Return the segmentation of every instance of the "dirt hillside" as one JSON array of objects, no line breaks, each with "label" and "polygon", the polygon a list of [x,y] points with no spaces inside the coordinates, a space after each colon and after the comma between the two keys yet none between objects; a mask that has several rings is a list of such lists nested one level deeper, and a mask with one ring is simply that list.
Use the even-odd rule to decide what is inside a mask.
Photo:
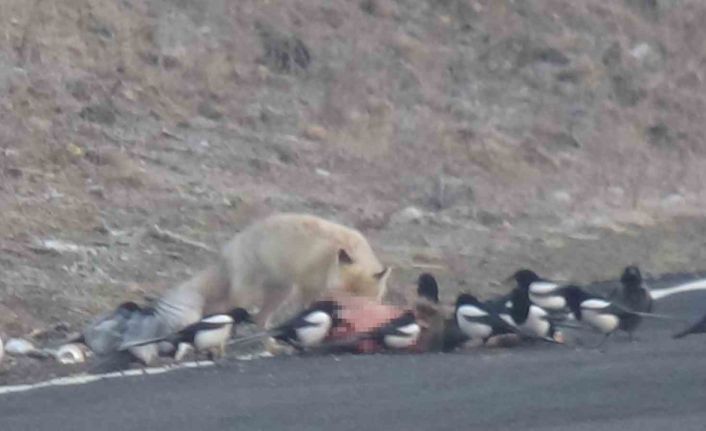
[{"label": "dirt hillside", "polygon": [[559,1],[463,0],[238,0],[4,0],[0,10],[0,334],[16,336],[58,325],[74,329],[90,315],[125,299],[152,295],[199,269],[219,245],[253,219],[275,211],[306,211],[345,222],[368,234],[384,260],[395,266],[390,301],[398,301],[421,270],[431,270],[443,280],[443,297],[449,301],[460,288],[490,295],[497,281],[521,266],[530,266],[547,276],[583,281],[616,277],[625,264],[636,262],[652,273],[703,269],[706,224],[702,202],[706,167],[705,2],[698,0]]}]

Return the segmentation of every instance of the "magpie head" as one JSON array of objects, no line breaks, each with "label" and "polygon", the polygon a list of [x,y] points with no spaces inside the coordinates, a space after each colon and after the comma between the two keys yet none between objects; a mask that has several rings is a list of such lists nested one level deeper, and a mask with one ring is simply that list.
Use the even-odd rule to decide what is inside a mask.
[{"label": "magpie head", "polygon": [[457,297],[456,304],[456,308],[458,308],[465,305],[479,305],[480,301],[473,295],[468,293],[462,293]]},{"label": "magpie head", "polygon": [[413,311],[409,310],[405,312],[396,320],[398,321],[400,326],[409,325],[407,324],[415,323],[416,321],[416,317]]},{"label": "magpie head", "polygon": [[522,289],[528,289],[531,283],[535,282],[540,280],[540,278],[534,271],[527,269],[520,269],[513,274],[509,279],[510,280],[514,279],[516,282],[518,287]]},{"label": "magpie head", "polygon": [[581,302],[586,299],[587,295],[579,286],[570,285],[563,288],[563,294],[566,300],[566,302],[569,308],[576,317],[576,318],[580,319],[581,315]]},{"label": "magpie head", "polygon": [[439,303],[439,291],[437,282],[435,278],[432,274],[428,273],[423,273],[418,277],[417,286],[417,293],[419,297],[425,298],[435,303]]},{"label": "magpie head", "polygon": [[136,303],[131,301],[129,301],[121,304],[116,308],[113,315],[118,316],[125,318],[130,318],[136,314],[146,314],[144,309]]},{"label": "magpie head", "polygon": [[327,314],[332,318],[334,322],[340,321],[342,317],[341,314],[341,306],[336,302],[332,300],[322,300],[318,301],[311,305],[310,310],[313,311],[321,311]]},{"label": "magpie head", "polygon": [[622,274],[621,279],[621,283],[627,288],[635,288],[640,286],[642,282],[642,276],[638,266],[634,265],[630,265],[625,268]]},{"label": "magpie head", "polygon": [[128,301],[123,303],[118,306],[116,311],[134,312],[142,310],[141,309],[141,307],[136,303],[132,301]]},{"label": "magpie head", "polygon": [[511,306],[510,313],[514,321],[518,323],[524,323],[527,319],[529,314],[531,303],[529,296],[529,292],[527,288],[518,287],[511,292]]},{"label": "magpie head", "polygon": [[248,311],[243,308],[238,307],[230,311],[229,314],[233,319],[235,324],[246,323],[255,323],[251,315]]}]

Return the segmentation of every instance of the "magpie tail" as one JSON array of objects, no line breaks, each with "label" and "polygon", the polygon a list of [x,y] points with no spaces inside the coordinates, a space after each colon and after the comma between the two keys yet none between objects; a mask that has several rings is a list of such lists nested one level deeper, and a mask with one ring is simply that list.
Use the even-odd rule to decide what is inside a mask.
[{"label": "magpie tail", "polygon": [[687,319],[671,315],[652,313],[634,311],[630,311],[630,312],[639,316],[649,318],[653,318],[665,320],[679,321],[683,322],[688,321]]}]

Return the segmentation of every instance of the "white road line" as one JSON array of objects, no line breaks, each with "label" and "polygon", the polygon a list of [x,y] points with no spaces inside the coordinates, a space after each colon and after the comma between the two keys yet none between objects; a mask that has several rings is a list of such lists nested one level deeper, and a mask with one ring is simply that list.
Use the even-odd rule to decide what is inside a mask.
[{"label": "white road line", "polygon": [[[100,374],[86,374],[57,378],[33,384],[27,384],[8,386],[0,386],[0,395],[54,386],[62,386],[86,384],[100,380],[135,376],[152,375],[164,373],[180,369],[209,367],[216,364],[212,361],[191,361],[167,366],[136,369]],[[238,360],[248,361],[257,358],[265,358],[273,356],[268,352],[264,351],[259,353],[241,355],[234,358]]]},{"label": "white road line", "polygon": [[706,290],[706,279],[701,279],[693,281],[687,283],[667,288],[657,289],[650,290],[650,294],[654,300],[658,300],[670,296],[674,294],[692,291]]},{"label": "white road line", "polygon": [[118,372],[100,374],[82,375],[56,378],[46,381],[33,384],[28,384],[8,386],[0,386],[0,395],[11,393],[22,392],[30,390],[54,386],[62,386],[86,384],[100,380],[124,377],[159,374],[180,369],[212,366],[216,363],[212,361],[200,361],[196,362],[187,362],[176,365],[138,369],[134,369]]}]

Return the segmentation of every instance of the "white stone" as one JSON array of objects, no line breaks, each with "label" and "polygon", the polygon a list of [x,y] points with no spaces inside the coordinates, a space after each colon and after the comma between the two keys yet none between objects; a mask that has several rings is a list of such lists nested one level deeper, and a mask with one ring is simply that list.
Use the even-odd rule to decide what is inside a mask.
[{"label": "white stone", "polygon": [[425,217],[425,213],[417,207],[412,206],[405,208],[392,215],[391,220],[392,224],[399,224],[418,223]]},{"label": "white stone", "polygon": [[19,338],[12,338],[6,341],[5,350],[9,355],[22,356],[32,353],[37,351],[36,347],[30,342],[26,340]]}]

